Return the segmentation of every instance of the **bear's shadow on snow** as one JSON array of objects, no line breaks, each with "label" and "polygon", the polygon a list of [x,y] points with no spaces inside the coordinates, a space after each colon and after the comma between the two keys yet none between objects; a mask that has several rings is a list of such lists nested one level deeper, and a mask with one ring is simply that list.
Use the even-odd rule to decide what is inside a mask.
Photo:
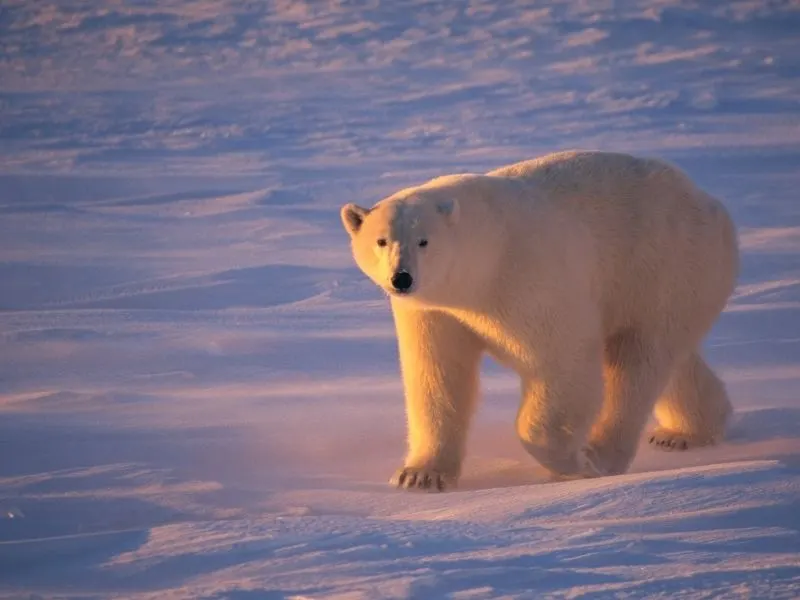
[{"label": "bear's shadow on snow", "polygon": [[[767,442],[779,442],[797,439],[797,433],[800,429],[800,408],[783,407],[738,411],[734,413],[726,439],[720,445],[680,452],[666,452],[651,447],[647,442],[649,427],[645,430],[630,473],[655,472],[703,464],[717,464],[751,459],[756,460],[779,460],[788,466],[800,466],[800,453],[779,444],[768,448],[753,448],[752,455],[748,457],[748,445]],[[487,465],[482,468],[468,462],[457,491],[470,491],[484,489],[558,483],[557,479],[553,478],[533,459],[525,455],[518,459]],[[737,449],[734,455],[727,454],[730,449]]]}]

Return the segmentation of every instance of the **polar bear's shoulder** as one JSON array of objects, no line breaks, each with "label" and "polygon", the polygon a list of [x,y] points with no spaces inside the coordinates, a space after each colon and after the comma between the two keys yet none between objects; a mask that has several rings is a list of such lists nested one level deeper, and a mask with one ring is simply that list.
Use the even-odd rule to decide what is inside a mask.
[{"label": "polar bear's shoulder", "polygon": [[435,177],[423,184],[419,189],[452,188],[467,185],[480,179],[486,176],[474,173],[459,173],[455,174],[447,174]]},{"label": "polar bear's shoulder", "polygon": [[570,150],[566,151],[557,152],[499,167],[487,173],[490,176],[519,177],[523,177],[537,172],[551,166],[571,162],[575,159],[588,154],[593,154],[589,151]]}]

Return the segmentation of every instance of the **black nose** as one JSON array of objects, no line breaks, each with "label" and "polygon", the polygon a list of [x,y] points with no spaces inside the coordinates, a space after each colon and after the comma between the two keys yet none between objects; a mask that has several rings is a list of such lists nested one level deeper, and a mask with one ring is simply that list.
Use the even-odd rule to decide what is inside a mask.
[{"label": "black nose", "polygon": [[396,290],[400,292],[404,292],[410,289],[412,285],[413,281],[412,277],[408,272],[404,271],[399,271],[394,274],[391,281],[392,285]]}]

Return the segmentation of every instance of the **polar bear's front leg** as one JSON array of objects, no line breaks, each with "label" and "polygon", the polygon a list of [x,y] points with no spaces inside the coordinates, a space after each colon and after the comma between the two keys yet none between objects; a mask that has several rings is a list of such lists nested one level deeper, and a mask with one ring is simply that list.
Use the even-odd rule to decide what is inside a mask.
[{"label": "polar bear's front leg", "polygon": [[397,332],[401,370],[404,384],[408,434],[408,449],[404,464],[390,480],[396,487],[429,489],[439,491],[456,484],[461,472],[468,430],[475,408],[479,385],[480,362],[483,349],[482,341],[474,333],[448,314],[434,310],[424,310],[403,306],[402,301],[393,300],[393,313]]}]

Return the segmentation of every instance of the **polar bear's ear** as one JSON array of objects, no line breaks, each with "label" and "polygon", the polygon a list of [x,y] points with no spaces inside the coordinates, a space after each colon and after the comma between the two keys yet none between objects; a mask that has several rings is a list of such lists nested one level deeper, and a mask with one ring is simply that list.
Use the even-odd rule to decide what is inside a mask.
[{"label": "polar bear's ear", "polygon": [[370,211],[353,203],[348,203],[341,208],[340,215],[345,229],[352,238],[359,230],[367,213]]},{"label": "polar bear's ear", "polygon": [[438,212],[448,218],[450,223],[454,223],[458,220],[459,208],[458,202],[454,199],[446,199],[438,202],[436,207]]}]

